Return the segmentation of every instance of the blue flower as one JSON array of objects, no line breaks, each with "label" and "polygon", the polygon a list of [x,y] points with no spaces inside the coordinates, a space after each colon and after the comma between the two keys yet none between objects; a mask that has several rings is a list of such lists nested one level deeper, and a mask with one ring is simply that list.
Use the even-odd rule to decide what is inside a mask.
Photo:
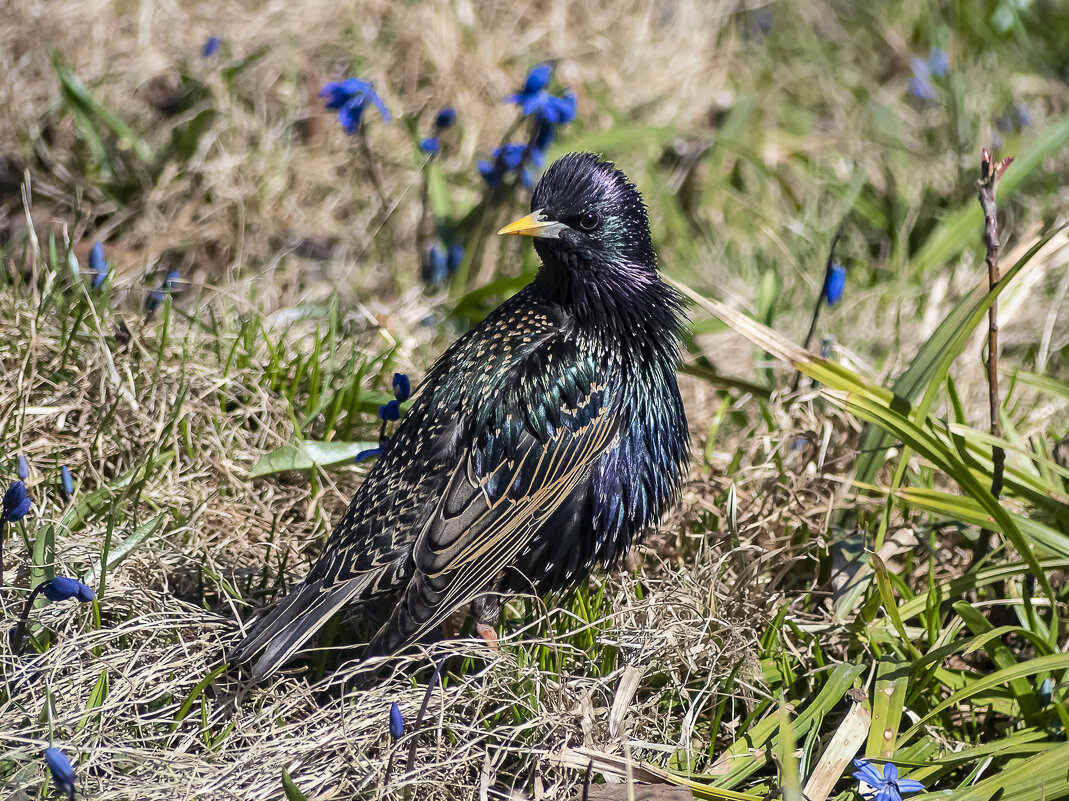
[{"label": "blue flower", "polygon": [[95,597],[94,591],[88,586],[77,580],[62,576],[57,576],[43,584],[42,592],[50,601],[60,601],[75,598],[81,602],[86,603],[92,601]]},{"label": "blue flower", "polygon": [[576,117],[576,99],[574,94],[566,93],[564,97],[558,97],[551,94],[546,90],[553,71],[552,65],[540,64],[529,72],[523,88],[519,93],[508,96],[506,102],[519,105],[523,116],[533,116],[538,120],[557,125],[569,123]]},{"label": "blue flower", "polygon": [[26,487],[21,479],[12,483],[4,494],[0,514],[0,522],[15,522],[22,519],[28,512],[32,503],[32,499],[28,494]]},{"label": "blue flower", "polygon": [[908,779],[899,779],[897,767],[889,762],[884,765],[882,775],[872,763],[863,759],[854,759],[853,763],[857,770],[851,776],[875,791],[874,801],[902,801],[902,792],[908,793],[921,791],[925,789],[923,784],[917,781]]},{"label": "blue flower", "polygon": [[180,272],[176,270],[171,270],[166,275],[164,280],[159,289],[151,290],[146,299],[146,311],[153,312],[161,306],[165,297],[173,292],[181,278]]},{"label": "blue flower", "polygon": [[29,475],[29,470],[28,463],[25,457],[22,453],[19,453],[17,459],[17,476],[20,481],[25,481]]},{"label": "blue flower", "polygon": [[65,500],[69,500],[74,494],[74,483],[72,475],[68,467],[65,464],[61,466],[61,493]]},{"label": "blue flower", "polygon": [[447,270],[450,275],[455,273],[463,261],[465,250],[463,246],[459,244],[453,244],[448,247],[447,256]]},{"label": "blue flower", "polygon": [[383,101],[376,92],[372,83],[355,78],[350,78],[340,82],[329,82],[324,85],[319,96],[327,98],[327,109],[338,110],[338,120],[347,134],[353,135],[358,132],[363,114],[369,103],[376,107],[385,121],[390,123],[390,115]]},{"label": "blue flower", "polygon": [[354,463],[359,463],[371,457],[378,457],[384,452],[386,440],[389,438],[383,437],[379,446],[375,448],[367,449],[358,452],[354,459]]},{"label": "blue flower", "polygon": [[395,397],[399,402],[405,402],[411,395],[411,384],[408,376],[400,373],[394,373],[392,381],[392,386]]},{"label": "blue flower", "polygon": [[202,48],[201,53],[202,58],[209,58],[215,54],[219,50],[222,40],[219,36],[211,35],[205,42]]},{"label": "blue flower", "polygon": [[845,285],[846,274],[846,270],[841,262],[836,261],[830,267],[826,273],[822,290],[822,297],[829,306],[834,306],[842,297]]},{"label": "blue flower", "polygon": [[420,150],[425,153],[432,156],[437,156],[440,151],[440,140],[438,136],[433,136],[421,140],[420,145]]},{"label": "blue flower", "polygon": [[400,407],[399,403],[396,399],[390,401],[386,404],[379,407],[378,414],[379,418],[384,421],[398,421],[400,418]]},{"label": "blue flower", "polygon": [[557,97],[544,90],[528,97],[523,97],[521,101],[517,101],[521,108],[522,116],[533,116],[536,120],[556,125],[566,124],[574,120],[576,115],[576,96],[572,93],[566,93],[564,97]]},{"label": "blue flower", "polygon": [[501,186],[505,175],[518,170],[523,162],[526,151],[526,147],[522,144],[516,143],[510,143],[493,150],[493,161],[480,161],[477,165],[478,170],[488,185],[492,188]]},{"label": "blue flower", "polygon": [[940,48],[934,47],[930,49],[930,53],[927,65],[932,75],[939,77],[945,76],[949,68],[949,60],[947,52]]},{"label": "blue flower", "polygon": [[67,795],[69,801],[73,801],[75,797],[75,772],[68,758],[58,749],[54,747],[48,747],[43,754],[56,786],[61,792]]},{"label": "blue flower", "polygon": [[1051,677],[1046,677],[1041,683],[1036,693],[1036,697],[1040,707],[1045,707],[1051,703],[1053,695],[1053,685]]},{"label": "blue flower", "polygon": [[541,121],[537,130],[533,141],[529,150],[529,155],[531,160],[535,165],[540,167],[544,164],[545,158],[545,152],[555,139],[557,126],[551,123],[545,121]]},{"label": "blue flower", "polygon": [[93,289],[99,288],[106,278],[109,270],[109,263],[105,260],[102,246],[100,242],[95,242],[90,253],[89,260],[89,270],[92,276],[91,285]]},{"label": "blue flower", "polygon": [[391,704],[389,715],[389,730],[392,738],[396,741],[404,734],[404,722],[400,708],[396,701]]},{"label": "blue flower", "polygon": [[509,98],[509,102],[516,102],[514,98],[536,94],[547,86],[552,76],[553,70],[553,66],[548,63],[540,63],[531,69],[526,78],[524,86],[519,94]]},{"label": "blue flower", "polygon": [[450,107],[444,107],[438,113],[435,119],[435,128],[440,131],[447,129],[455,125],[457,120],[457,114],[454,108]]},{"label": "blue flower", "polygon": [[910,81],[908,90],[911,95],[926,102],[934,102],[938,99],[936,93],[930,81],[930,69],[928,63],[919,58],[915,57],[910,61],[914,77]]},{"label": "blue flower", "polygon": [[448,258],[446,253],[440,245],[434,245],[426,251],[421,266],[421,276],[424,282],[431,286],[435,286],[443,283],[449,274],[448,267]]}]

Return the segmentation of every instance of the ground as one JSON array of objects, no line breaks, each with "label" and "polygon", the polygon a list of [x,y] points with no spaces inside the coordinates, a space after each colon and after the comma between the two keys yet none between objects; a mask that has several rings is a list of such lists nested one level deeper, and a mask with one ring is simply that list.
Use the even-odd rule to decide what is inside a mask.
[{"label": "ground", "polygon": [[[583,784],[632,777],[688,784],[698,798],[857,797],[849,757],[867,757],[952,798],[1067,798],[1065,570],[1069,565],[1067,255],[1069,100],[1066,10],[1055,2],[477,3],[466,1],[161,4],[98,0],[7,0],[0,42],[0,480],[8,487],[24,454],[32,511],[3,530],[3,619],[17,621],[31,589],[56,574],[80,578],[97,593],[93,603],[38,601],[22,653],[0,645],[0,783],[14,799],[56,795],[41,753],[52,744],[74,763],[79,798],[396,798],[581,798]],[[574,595],[514,601],[505,611],[499,654],[466,636],[367,678],[352,646],[368,635],[367,610],[355,610],[320,639],[320,651],[257,687],[220,665],[244,624],[303,576],[369,466],[352,455],[374,445],[395,370],[419,379],[449,342],[532,275],[531,246],[490,236],[530,201],[520,181],[491,192],[475,167],[505,140],[528,132],[509,96],[544,61],[554,65],[553,93],[575,92],[577,119],[561,128],[547,158],[585,148],[613,158],[645,195],[663,273],[695,291],[680,379],[691,428],[691,469],[680,504],[622,566],[595,574]],[[982,147],[1015,157],[998,190],[1002,272],[1014,270],[999,294],[1002,436],[988,435],[986,268],[977,185]],[[373,81],[392,119],[369,107],[358,134],[348,136],[318,96],[323,83],[353,76]],[[464,261],[442,282],[422,278],[433,246],[464,245]],[[434,160],[418,149],[442,106],[458,110]],[[830,307],[820,296],[828,261],[846,267],[843,298]],[[990,494],[992,441],[1009,452],[1000,503]],[[110,265],[99,286],[89,271],[95,241]],[[395,701],[407,727],[396,743],[387,722]],[[429,682],[435,658],[453,652],[441,684]],[[742,324],[703,298],[717,299],[762,326]],[[993,531],[991,550],[973,559],[983,527]],[[61,465],[73,474],[73,498],[61,493]],[[893,432],[876,445],[864,424]]]}]

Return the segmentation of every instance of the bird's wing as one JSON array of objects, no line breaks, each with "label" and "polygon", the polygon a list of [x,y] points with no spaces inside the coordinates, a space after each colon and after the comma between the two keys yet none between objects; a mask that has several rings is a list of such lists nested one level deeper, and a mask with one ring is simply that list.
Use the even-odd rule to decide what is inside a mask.
[{"label": "bird's wing", "polygon": [[493,586],[502,572],[514,565],[547,519],[572,497],[577,487],[590,478],[592,467],[615,440],[621,423],[622,413],[609,413],[605,389],[590,380],[597,372],[590,364],[542,372],[531,387],[503,390],[486,421],[476,420],[471,449],[450,474],[445,490],[422,530],[414,548],[415,571],[396,609],[370,645],[371,653],[393,653],[419,640],[452,612]]},{"label": "bird's wing", "polygon": [[[227,658],[234,665],[258,657],[252,671],[258,681],[291,659],[333,614],[351,601],[368,599],[394,592],[405,586],[410,570],[410,552],[423,520],[444,488],[446,467],[442,441],[452,439],[452,427],[442,414],[434,415],[424,402],[413,409],[396,434],[394,443],[365,481],[331,535],[326,549],[304,581],[267,614],[259,619]],[[420,459],[424,470],[408,469],[414,458]]]}]

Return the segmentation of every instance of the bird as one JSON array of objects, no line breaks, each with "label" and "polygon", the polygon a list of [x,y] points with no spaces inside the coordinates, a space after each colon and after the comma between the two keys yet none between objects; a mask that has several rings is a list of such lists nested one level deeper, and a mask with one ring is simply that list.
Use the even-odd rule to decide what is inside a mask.
[{"label": "bird", "polygon": [[677,503],[688,462],[688,427],[676,376],[684,317],[682,297],[661,279],[651,237],[647,208],[636,186],[612,163],[590,153],[565,154],[545,170],[531,197],[531,213],[500,229],[499,234],[529,236],[542,263],[533,280],[445,350],[425,376],[408,411],[350,503],[304,581],[255,624],[229,656],[230,664],[250,663],[254,680],[266,678],[290,660],[331,616],[349,603],[381,599],[394,606],[366,648],[365,656],[393,656],[435,635],[453,612],[471,603],[477,632],[494,648],[501,598],[523,594],[544,595],[574,589],[598,564],[609,569]]}]

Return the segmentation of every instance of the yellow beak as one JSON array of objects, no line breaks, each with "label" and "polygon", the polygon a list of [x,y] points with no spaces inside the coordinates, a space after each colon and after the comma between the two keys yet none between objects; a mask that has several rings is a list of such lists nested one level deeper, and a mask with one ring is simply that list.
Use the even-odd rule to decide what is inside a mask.
[{"label": "yellow beak", "polygon": [[543,238],[559,238],[561,230],[567,227],[562,223],[546,218],[540,209],[529,214],[505,226],[498,231],[498,235],[512,234],[519,235],[524,235]]}]

